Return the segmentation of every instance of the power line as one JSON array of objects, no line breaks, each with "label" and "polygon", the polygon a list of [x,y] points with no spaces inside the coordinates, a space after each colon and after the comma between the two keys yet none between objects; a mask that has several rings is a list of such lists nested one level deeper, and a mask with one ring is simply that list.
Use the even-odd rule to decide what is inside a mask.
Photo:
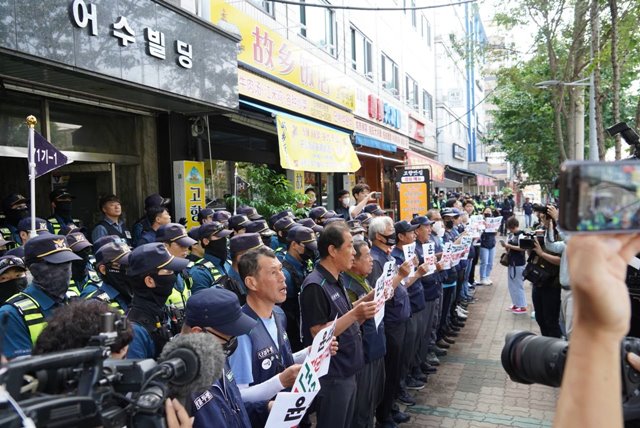
[{"label": "power line", "polygon": [[354,10],[369,11],[401,11],[422,10],[439,8],[460,5],[468,3],[474,3],[479,0],[461,0],[457,2],[444,4],[424,6],[396,7],[387,8],[383,7],[370,7],[348,6],[333,5],[329,4],[308,3],[300,1],[284,0],[270,0],[271,2],[292,5],[314,7],[332,9]]},{"label": "power line", "polygon": [[456,122],[461,122],[464,126],[464,124],[461,120],[461,118],[463,118],[473,111],[482,103],[492,94],[499,88],[496,87],[490,91],[479,101],[469,110],[465,113],[446,124],[438,127],[437,126],[436,131],[438,131]]}]

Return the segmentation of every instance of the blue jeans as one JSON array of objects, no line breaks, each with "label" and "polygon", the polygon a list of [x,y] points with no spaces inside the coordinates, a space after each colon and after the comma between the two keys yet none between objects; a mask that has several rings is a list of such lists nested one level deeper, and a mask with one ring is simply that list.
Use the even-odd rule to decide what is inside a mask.
[{"label": "blue jeans", "polygon": [[522,274],[524,270],[525,266],[508,266],[508,288],[513,305],[520,308],[528,306],[527,305],[526,297],[524,287],[524,279]]},{"label": "blue jeans", "polygon": [[482,247],[480,247],[480,280],[488,279],[491,273],[493,265],[495,252],[495,247],[490,249]]},{"label": "blue jeans", "polygon": [[532,214],[524,214],[525,224],[525,228],[530,228],[532,225]]}]

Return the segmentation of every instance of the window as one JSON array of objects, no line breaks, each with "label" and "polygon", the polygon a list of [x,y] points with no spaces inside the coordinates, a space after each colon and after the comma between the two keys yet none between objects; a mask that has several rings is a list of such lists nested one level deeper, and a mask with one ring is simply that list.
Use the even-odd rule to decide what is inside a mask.
[{"label": "window", "polygon": [[372,58],[372,46],[371,41],[366,38],[362,33],[351,26],[351,39],[352,61],[352,69],[363,75],[368,79],[373,81]]},{"label": "window", "polygon": [[428,46],[431,46],[431,27],[430,23],[425,16],[421,16],[421,34],[422,38],[426,41]]},{"label": "window", "polygon": [[[300,9],[300,21],[301,25],[300,34],[320,48],[335,56],[337,51],[336,46],[336,23],[335,12],[329,8],[319,7],[307,7],[301,4]],[[318,4],[329,4],[321,0],[317,0]],[[300,0],[304,3],[308,0]]]},{"label": "window", "polygon": [[405,87],[406,91],[405,96],[405,101],[407,105],[411,108],[415,110],[419,110],[418,90],[418,86],[416,81],[407,74],[405,77]]},{"label": "window", "polygon": [[411,0],[410,3],[410,7],[414,8],[410,10],[411,18],[412,25],[415,30],[417,27],[417,12],[415,8],[416,7],[415,0]]},{"label": "window", "polygon": [[397,64],[387,56],[383,53],[381,56],[381,75],[383,88],[394,95],[398,99],[400,94],[399,89],[399,70]]},{"label": "window", "polygon": [[273,16],[274,15],[273,8],[273,3],[272,1],[262,0],[249,0],[250,3],[254,5],[268,14]]},{"label": "window", "polygon": [[433,120],[433,99],[431,94],[430,94],[425,90],[423,90],[422,97],[422,104],[423,115],[427,118],[431,120]]}]

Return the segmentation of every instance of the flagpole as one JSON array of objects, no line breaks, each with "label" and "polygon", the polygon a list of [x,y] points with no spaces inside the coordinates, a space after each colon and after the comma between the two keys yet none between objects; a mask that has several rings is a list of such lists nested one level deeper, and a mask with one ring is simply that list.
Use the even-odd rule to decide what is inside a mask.
[{"label": "flagpole", "polygon": [[238,174],[237,170],[238,166],[238,162],[234,163],[234,213],[232,214],[236,215],[237,213],[237,180]]},{"label": "flagpole", "polygon": [[35,158],[34,129],[37,123],[36,116],[30,115],[25,119],[28,126],[28,148],[29,152],[28,154],[29,168],[30,190],[30,206],[31,224],[30,237],[33,238],[36,236],[35,223],[36,201],[35,196],[35,189],[36,169]]}]

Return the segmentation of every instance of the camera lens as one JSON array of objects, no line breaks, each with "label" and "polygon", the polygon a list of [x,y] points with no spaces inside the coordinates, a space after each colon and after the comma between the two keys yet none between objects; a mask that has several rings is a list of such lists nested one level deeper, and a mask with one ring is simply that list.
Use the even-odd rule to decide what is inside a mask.
[{"label": "camera lens", "polygon": [[568,343],[560,339],[538,336],[531,332],[517,331],[506,334],[505,345],[502,351],[501,358],[503,367],[513,381],[525,384],[537,383],[554,387],[560,386],[566,358]]}]

